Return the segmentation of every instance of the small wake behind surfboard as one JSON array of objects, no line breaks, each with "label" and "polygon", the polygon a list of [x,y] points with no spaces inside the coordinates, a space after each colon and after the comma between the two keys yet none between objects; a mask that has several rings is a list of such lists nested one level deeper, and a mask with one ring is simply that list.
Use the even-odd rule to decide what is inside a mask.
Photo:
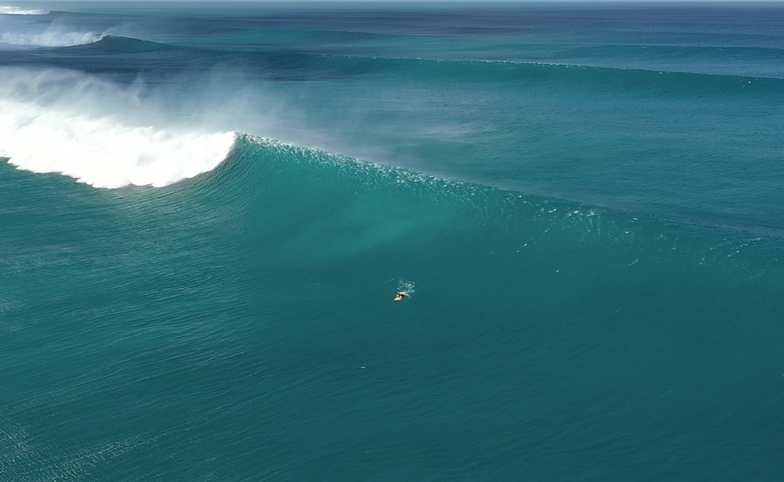
[{"label": "small wake behind surfboard", "polygon": [[413,292],[415,291],[415,287],[414,282],[402,280],[400,280],[396,296],[393,301],[397,302],[401,301],[407,297],[410,297]]}]

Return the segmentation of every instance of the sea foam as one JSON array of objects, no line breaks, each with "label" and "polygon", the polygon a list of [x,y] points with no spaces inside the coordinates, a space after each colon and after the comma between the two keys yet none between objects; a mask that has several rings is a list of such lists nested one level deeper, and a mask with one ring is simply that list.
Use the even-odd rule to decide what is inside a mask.
[{"label": "sea foam", "polygon": [[225,159],[235,140],[235,133],[172,124],[152,106],[144,105],[132,87],[122,87],[73,72],[54,71],[36,72],[6,68],[0,71],[0,157],[9,158],[9,162],[21,169],[39,173],[60,173],[96,187],[117,188],[129,185],[162,187],[214,169]]}]

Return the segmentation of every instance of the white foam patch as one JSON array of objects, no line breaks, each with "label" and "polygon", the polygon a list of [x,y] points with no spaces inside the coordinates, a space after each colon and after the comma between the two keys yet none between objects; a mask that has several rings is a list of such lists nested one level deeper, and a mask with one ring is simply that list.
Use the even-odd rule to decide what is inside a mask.
[{"label": "white foam patch", "polygon": [[24,9],[19,7],[11,6],[4,6],[0,5],[0,15],[46,15],[49,13],[47,10],[37,9]]},{"label": "white foam patch", "polygon": [[47,29],[45,32],[36,34],[24,33],[4,32],[0,38],[0,43],[11,45],[26,46],[55,47],[64,47],[89,44],[97,42],[103,38],[105,35],[93,32],[73,32],[61,31],[53,29]]},{"label": "white foam patch", "polygon": [[115,188],[131,185],[161,187],[212,170],[224,160],[234,141],[234,133],[180,133],[153,127],[128,127],[110,118],[93,118],[43,109],[39,107],[3,100],[0,104],[0,156],[10,158],[10,163],[21,169],[39,173],[60,173],[96,187]]},{"label": "white foam patch", "polygon": [[117,188],[130,185],[162,187],[212,170],[225,159],[235,140],[235,132],[223,132],[167,123],[154,106],[146,105],[137,97],[138,93],[134,87],[122,87],[80,74],[66,71],[33,72],[0,67],[0,157],[9,158],[9,162],[21,169],[39,173],[60,173],[96,187]]}]

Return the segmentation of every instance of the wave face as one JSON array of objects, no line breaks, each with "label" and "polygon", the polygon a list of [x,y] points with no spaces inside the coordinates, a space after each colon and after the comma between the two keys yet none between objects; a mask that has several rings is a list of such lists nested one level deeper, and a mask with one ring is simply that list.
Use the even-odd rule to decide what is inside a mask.
[{"label": "wave face", "polygon": [[[783,94],[784,8],[776,5],[354,4],[141,3],[94,2],[47,14],[0,17],[3,33],[102,32],[102,39],[84,45],[0,47],[0,354],[0,480],[387,480],[544,481],[779,480],[781,471],[784,283]],[[394,303],[399,290],[411,295]]]},{"label": "wave face", "polygon": [[[650,466],[650,481],[668,472],[660,463],[667,448],[678,447],[678,470],[733,478],[748,468],[719,455],[729,451],[740,460],[778,461],[778,444],[737,444],[737,439],[778,441],[783,428],[777,409],[784,267],[772,260],[770,240],[721,238],[635,215],[426,176],[248,136],[239,136],[228,161],[204,176],[161,189],[94,190],[53,178],[0,168],[0,188],[18,200],[0,210],[0,238],[5,250],[0,270],[9,288],[1,296],[5,353],[21,370],[31,362],[51,367],[36,374],[38,391],[25,382],[32,374],[9,380],[15,389],[4,397],[0,427],[14,439],[0,465],[13,479],[71,476],[103,479],[119,473],[141,478],[166,471],[191,479],[208,472],[229,478],[263,470],[284,470],[298,480],[314,479],[327,465],[357,481],[399,471],[400,463],[422,465],[425,475],[457,474],[466,480],[504,480],[522,469],[549,475],[562,454],[544,455],[531,444],[587,451],[573,458],[603,474],[637,474],[640,465]],[[490,467],[464,467],[459,455],[482,457],[486,446],[510,451]],[[388,461],[352,459],[370,441],[384,442]],[[712,432],[684,431],[677,420],[708,427],[720,416],[720,442]],[[616,454],[630,437],[644,446],[619,463]],[[256,453],[231,447],[240,432],[243,446],[276,446],[276,451]],[[614,450],[594,449],[596,437],[612,435]],[[34,438],[51,418],[63,418],[63,426]],[[391,300],[406,283],[416,291],[399,304]],[[75,422],[72,416],[87,404],[90,417]],[[568,478],[580,480],[583,470],[563,469]],[[755,465],[766,479],[776,465]],[[466,435],[453,434],[442,427],[460,426]],[[133,420],[121,430],[109,420]],[[712,463],[691,464],[696,455]],[[73,442],[72,432],[90,434]],[[361,418],[361,430],[348,422]],[[433,464],[434,453],[447,457]],[[139,453],[151,461],[139,465]]]}]

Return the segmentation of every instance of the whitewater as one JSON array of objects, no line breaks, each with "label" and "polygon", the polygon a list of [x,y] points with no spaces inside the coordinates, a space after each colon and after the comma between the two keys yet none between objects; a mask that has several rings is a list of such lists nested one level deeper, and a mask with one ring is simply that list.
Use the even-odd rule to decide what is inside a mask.
[{"label": "whitewater", "polygon": [[3,5],[5,6],[0,6],[0,15],[46,15],[49,13],[47,10],[37,9],[26,9],[21,7],[13,6],[7,6]]},{"label": "whitewater", "polygon": [[143,110],[149,120],[155,114],[140,100],[139,86],[126,89],[74,72],[52,70],[34,71],[5,68],[0,70],[0,153],[18,168],[40,173],[60,173],[96,187],[115,188],[131,185],[160,187],[210,171],[224,160],[234,141],[234,132],[204,132],[172,126],[136,125],[127,119],[133,117],[133,110]]}]

